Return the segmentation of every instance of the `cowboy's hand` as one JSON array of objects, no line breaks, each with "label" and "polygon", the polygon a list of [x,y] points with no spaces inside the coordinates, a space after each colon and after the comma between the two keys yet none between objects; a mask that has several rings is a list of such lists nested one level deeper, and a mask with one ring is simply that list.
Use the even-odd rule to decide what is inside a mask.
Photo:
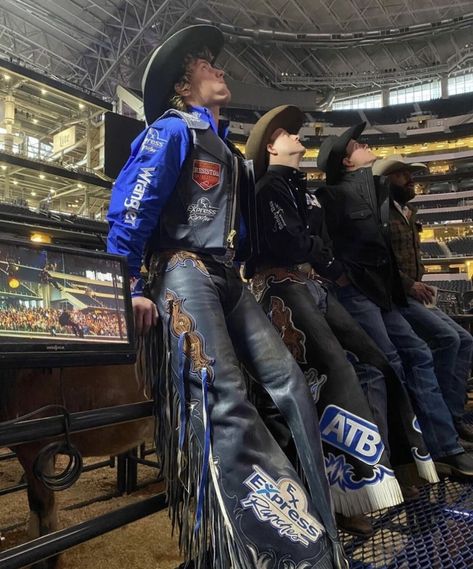
[{"label": "cowboy's hand", "polygon": [[435,296],[435,292],[433,288],[421,282],[415,282],[411,288],[408,294],[420,302],[426,304],[430,304]]},{"label": "cowboy's hand", "polygon": [[143,335],[147,334],[152,326],[156,326],[158,319],[158,313],[156,305],[148,298],[141,296],[136,296],[132,298],[132,302],[135,326],[136,335]]}]

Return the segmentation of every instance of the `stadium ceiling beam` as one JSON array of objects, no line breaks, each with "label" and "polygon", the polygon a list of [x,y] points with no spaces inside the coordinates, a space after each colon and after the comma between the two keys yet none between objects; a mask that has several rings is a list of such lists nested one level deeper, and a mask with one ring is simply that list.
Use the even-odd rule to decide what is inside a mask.
[{"label": "stadium ceiling beam", "polygon": [[[375,0],[376,5],[385,15],[389,20],[392,27],[397,27],[396,18],[404,13],[400,13],[394,14],[386,9],[386,5],[380,0]],[[391,59],[393,63],[393,67],[399,64],[399,62],[395,56],[386,44],[382,44],[384,51]],[[416,54],[409,42],[405,42],[403,45],[406,47],[410,54],[415,60]],[[409,12],[412,17],[412,21],[415,21],[409,6]],[[353,5],[353,0],[351,0],[351,1]]]},{"label": "stadium ceiling beam", "polygon": [[428,78],[439,77],[448,72],[448,65],[438,65],[436,66],[396,71],[391,73],[381,73],[377,72],[369,73],[354,73],[350,75],[315,76],[311,77],[307,76],[283,76],[276,82],[282,87],[295,86],[308,88],[312,86],[330,86],[334,88],[356,87],[377,86],[391,86],[401,83],[405,83],[417,81]]},{"label": "stadium ceiling beam", "polygon": [[[13,60],[20,61],[28,66],[36,68],[49,75],[56,75],[59,63],[67,68],[71,74],[87,74],[87,69],[63,56],[53,49],[46,47],[46,39],[40,30],[35,30],[35,35],[28,29],[26,25],[19,27],[17,22],[12,22],[12,19],[5,16],[3,22],[0,22],[0,33],[1,49]],[[33,35],[38,37],[37,41],[33,39]]]},{"label": "stadium ceiling beam", "polygon": [[[267,87],[270,83],[261,78],[265,75],[260,71],[261,75],[257,73],[254,66],[251,61],[248,61],[244,54],[251,48],[247,45],[244,45],[242,50],[237,55],[227,46],[224,47],[224,52],[232,59],[233,59],[246,70],[248,76],[249,74],[262,85]],[[220,11],[219,3],[212,0],[213,1],[207,3],[209,10],[223,21],[227,20],[226,16]],[[232,6],[236,9],[239,14],[242,10],[242,6],[238,2],[233,2]],[[245,16],[249,18],[256,25],[257,21],[250,12],[245,12]],[[198,23],[202,23],[202,18],[194,18]],[[208,20],[203,21],[208,24]]]},{"label": "stadium ceiling beam", "polygon": [[314,29],[319,30],[321,29],[320,26],[312,17],[301,5],[299,1],[300,0],[290,0],[291,5],[293,5],[298,12],[299,12],[306,22],[310,23],[310,24]]},{"label": "stadium ceiling beam", "polygon": [[119,26],[109,26],[113,36],[119,40],[116,49],[108,49],[101,46],[95,46],[99,54],[96,64],[95,79],[91,89],[98,92],[106,82],[115,76],[116,72],[131,51],[140,46],[141,41],[149,29],[159,22],[160,33],[154,40],[163,41],[179,28],[180,24],[187,19],[204,0],[187,0],[183,1],[169,0],[163,0],[157,6],[155,0],[146,0],[143,6],[137,11],[135,4],[127,2],[120,12],[122,19]]},{"label": "stadium ceiling beam", "polygon": [[53,13],[42,8],[38,3],[26,0],[4,0],[8,8],[10,14],[22,19],[26,23],[43,32],[48,37],[54,38],[59,42],[73,49],[80,50],[87,50],[92,51],[91,43],[97,44],[97,38],[85,30],[85,21],[80,29],[72,25],[70,20],[75,17],[68,11],[68,19],[65,19],[59,15],[61,8],[59,2],[55,7]]},{"label": "stadium ceiling beam", "polygon": [[[252,69],[254,62],[254,58],[256,57],[260,71],[262,74],[267,76],[269,71],[272,77],[267,79],[270,84],[274,85],[274,78],[278,76],[280,70],[275,68],[269,60],[261,62],[261,55],[258,50],[253,48],[257,46],[245,46],[242,55],[247,52],[253,56],[248,66],[241,58],[237,61],[247,69]],[[262,5],[270,12],[272,16],[276,18],[283,28],[287,30],[291,29],[288,23],[274,7],[266,0],[262,0]],[[306,71],[299,61],[298,62],[288,50],[284,50],[282,53],[291,64],[302,73],[306,73]],[[228,22],[228,19],[224,17],[217,6],[219,2],[213,2],[209,7],[210,11],[217,16],[223,21]],[[297,0],[290,0],[290,5],[295,5],[303,16],[311,21],[315,25],[309,18],[307,14],[300,6]],[[257,21],[251,13],[245,12],[246,16],[253,21],[253,25],[257,25]],[[309,51],[306,51],[307,57],[311,59],[318,65],[317,61]],[[258,78],[261,83],[267,85],[265,82]],[[255,76],[254,71],[251,75]]]},{"label": "stadium ceiling beam", "polygon": [[[454,18],[449,18],[439,21],[400,27],[378,29],[361,32],[325,33],[297,33],[267,29],[245,28],[222,22],[216,22],[212,20],[206,20],[220,27],[223,32],[247,41],[283,44],[289,44],[324,49],[355,47],[362,47],[366,45],[377,45],[417,39],[431,36],[433,32],[437,34],[451,32],[461,29],[470,28],[473,23],[473,12]],[[323,1],[324,6],[328,5]],[[332,15],[336,17],[332,10]]]},{"label": "stadium ceiling beam", "polygon": [[248,49],[246,45],[238,55],[235,55],[232,51],[227,48],[224,48],[224,53],[231,59],[233,59],[246,70],[247,74],[255,79],[263,86],[268,86],[267,82],[264,81],[251,65],[248,65],[243,58],[243,53]]}]

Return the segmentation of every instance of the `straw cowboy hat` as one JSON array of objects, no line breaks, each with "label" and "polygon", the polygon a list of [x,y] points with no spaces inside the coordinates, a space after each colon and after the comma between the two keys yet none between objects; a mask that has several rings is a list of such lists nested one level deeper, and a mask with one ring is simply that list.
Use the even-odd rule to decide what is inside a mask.
[{"label": "straw cowboy hat", "polygon": [[265,173],[268,166],[268,159],[267,146],[273,133],[278,129],[282,128],[291,134],[297,134],[302,126],[304,119],[304,114],[298,107],[291,105],[283,105],[275,108],[264,114],[257,122],[253,128],[246,143],[245,152],[246,158],[253,161],[254,165],[255,179],[258,180]]},{"label": "straw cowboy hat", "polygon": [[348,144],[351,139],[358,140],[366,126],[366,122],[361,123],[351,127],[338,136],[334,135],[329,136],[322,142],[317,159],[317,167],[326,173],[326,179],[328,184],[335,184],[341,176],[343,171],[343,160],[346,155],[346,149]]},{"label": "straw cowboy hat", "polygon": [[208,25],[193,25],[185,28],[175,33],[153,52],[143,75],[142,86],[145,116],[148,124],[152,123],[164,113],[169,107],[169,100],[174,92],[174,85],[180,78],[183,72],[182,65],[186,56],[190,53],[198,53],[207,47],[213,57],[212,63],[214,62],[224,45],[224,37],[222,33],[217,27]]},{"label": "straw cowboy hat", "polygon": [[384,176],[400,170],[408,170],[412,172],[428,168],[426,164],[422,163],[408,163],[401,154],[393,154],[381,159],[379,159],[373,164],[372,169],[373,175]]}]

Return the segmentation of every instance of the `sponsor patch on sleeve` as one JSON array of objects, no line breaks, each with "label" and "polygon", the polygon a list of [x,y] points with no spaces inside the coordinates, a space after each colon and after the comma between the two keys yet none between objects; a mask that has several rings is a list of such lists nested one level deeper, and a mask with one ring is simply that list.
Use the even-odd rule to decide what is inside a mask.
[{"label": "sponsor patch on sleeve", "polygon": [[221,177],[221,165],[215,162],[200,160],[194,160],[192,170],[192,179],[203,191],[207,191],[215,187],[219,184]]}]

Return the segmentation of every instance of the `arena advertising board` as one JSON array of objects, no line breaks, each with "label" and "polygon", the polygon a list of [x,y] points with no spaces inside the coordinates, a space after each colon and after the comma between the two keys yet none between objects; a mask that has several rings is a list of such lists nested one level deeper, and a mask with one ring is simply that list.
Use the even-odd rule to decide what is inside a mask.
[{"label": "arena advertising board", "polygon": [[101,252],[94,252],[28,242],[22,242],[0,239],[0,364],[15,367],[35,366],[54,367],[69,365],[89,365],[113,363],[129,363],[135,360],[130,292],[126,265],[122,257]]}]

